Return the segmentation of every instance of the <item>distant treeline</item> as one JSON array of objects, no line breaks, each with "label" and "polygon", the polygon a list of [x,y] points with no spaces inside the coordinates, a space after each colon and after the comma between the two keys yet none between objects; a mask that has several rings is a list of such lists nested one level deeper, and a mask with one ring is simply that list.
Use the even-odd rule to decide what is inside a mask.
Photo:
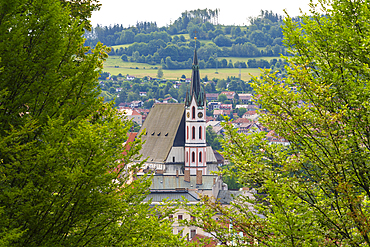
[{"label": "distant treeline", "polygon": [[[219,10],[213,10],[207,9],[203,10],[199,10],[186,11],[172,24],[167,27],[163,27],[159,28],[155,22],[139,22],[133,27],[125,28],[121,25],[117,25],[106,27],[97,26],[90,32],[86,32],[86,45],[94,46],[97,42],[101,42],[108,46],[119,45],[127,45],[129,46],[113,49],[109,55],[120,55],[124,61],[154,64],[161,64],[168,68],[179,68],[186,67],[190,58],[192,58],[195,42],[193,38],[196,34],[199,58],[203,59],[206,67],[212,67],[217,57],[254,57],[287,55],[285,48],[282,44],[283,33],[282,33],[283,17],[270,11],[262,11],[258,17],[249,19],[249,26],[226,26],[218,25],[218,20]],[[220,68],[225,67],[225,62],[220,62]],[[184,37],[190,35],[190,41]],[[207,42],[199,42],[199,40],[204,40]],[[253,60],[249,63],[253,66]]]},{"label": "distant treeline", "polygon": [[[206,62],[203,60],[199,60],[199,65],[200,69],[209,68],[269,68],[278,69],[282,70],[286,64],[282,59],[272,59],[268,61],[264,59],[250,59],[246,62],[242,61],[243,62],[237,61],[233,64],[232,60],[227,61],[224,57],[221,61],[216,60],[211,56],[210,59]],[[190,59],[186,61],[182,62],[172,61],[171,57],[167,57],[161,64],[163,69],[186,69],[190,68],[192,64],[192,60]]]}]

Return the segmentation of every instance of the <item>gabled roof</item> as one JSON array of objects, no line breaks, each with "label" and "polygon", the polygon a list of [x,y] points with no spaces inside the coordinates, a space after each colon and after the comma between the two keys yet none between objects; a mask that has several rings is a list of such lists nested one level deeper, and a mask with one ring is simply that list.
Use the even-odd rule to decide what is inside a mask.
[{"label": "gabled roof", "polygon": [[206,97],[209,98],[214,97],[218,98],[219,94],[217,93],[206,93]]},{"label": "gabled roof", "polygon": [[141,115],[137,110],[133,110],[132,113],[132,115]]},{"label": "gabled roof", "polygon": [[233,119],[232,123],[250,123],[253,122],[249,119],[245,118],[239,118],[234,120]]},{"label": "gabled roof", "polygon": [[163,199],[172,200],[180,200],[182,201],[184,197],[188,202],[198,202],[200,201],[199,197],[195,192],[191,191],[177,191],[173,190],[163,191],[164,190],[160,191],[151,190],[151,193],[147,195],[145,199],[144,198],[144,202],[148,202],[151,198],[153,204],[154,203],[158,203],[163,201]]},{"label": "gabled roof", "polygon": [[224,157],[217,151],[215,150],[213,151],[218,163],[220,162],[224,162]]},{"label": "gabled roof", "polygon": [[222,92],[221,93],[221,94],[230,95],[235,95],[235,92],[233,91],[224,91]]},{"label": "gabled roof", "polygon": [[145,141],[140,152],[143,155],[142,160],[149,157],[148,162],[157,162],[161,163],[166,160],[172,146],[185,145],[185,129],[184,108],[184,104],[168,103],[170,104],[156,104],[153,106],[140,130],[140,134],[145,129],[147,133],[142,136],[142,140]]}]

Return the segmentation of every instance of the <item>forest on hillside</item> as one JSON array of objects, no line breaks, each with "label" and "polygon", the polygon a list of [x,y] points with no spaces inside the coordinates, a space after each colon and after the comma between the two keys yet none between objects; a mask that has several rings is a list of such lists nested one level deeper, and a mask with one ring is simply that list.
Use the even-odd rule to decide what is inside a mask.
[{"label": "forest on hillside", "polygon": [[[259,57],[275,57],[288,54],[283,44],[283,35],[282,31],[283,17],[270,11],[262,11],[257,17],[249,18],[249,24],[245,26],[226,26],[218,24],[219,10],[199,9],[197,10],[183,12],[180,17],[168,26],[160,27],[154,22],[137,22],[136,26],[126,27],[117,24],[112,26],[96,26],[89,32],[85,32],[86,45],[94,47],[99,42],[111,47],[110,55],[116,55],[121,57],[123,61],[127,61],[139,63],[160,64],[163,69],[180,69],[189,68],[191,64],[195,42],[198,49],[200,68],[231,68],[236,65],[228,61],[225,57],[245,57],[252,58],[246,62],[240,62],[236,66],[243,68],[269,68],[273,66],[277,68],[283,68],[284,64],[275,59],[270,61],[259,59],[252,59]],[[299,21],[299,18],[293,18],[293,21]],[[219,56],[223,58],[218,61]],[[192,39],[196,36],[197,40]]]}]

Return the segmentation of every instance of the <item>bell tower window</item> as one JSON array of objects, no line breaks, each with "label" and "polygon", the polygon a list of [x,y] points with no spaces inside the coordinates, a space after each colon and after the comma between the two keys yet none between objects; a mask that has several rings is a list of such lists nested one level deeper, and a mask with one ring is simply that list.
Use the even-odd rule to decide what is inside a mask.
[{"label": "bell tower window", "polygon": [[193,106],[192,109],[192,119],[195,119],[195,106]]},{"label": "bell tower window", "polygon": [[199,139],[202,139],[202,127],[200,125],[199,130]]},{"label": "bell tower window", "polygon": [[195,162],[195,152],[192,152],[192,162]]},{"label": "bell tower window", "polygon": [[195,127],[193,125],[192,130],[192,139],[195,139]]},{"label": "bell tower window", "polygon": [[202,152],[199,152],[199,162],[202,162]]}]

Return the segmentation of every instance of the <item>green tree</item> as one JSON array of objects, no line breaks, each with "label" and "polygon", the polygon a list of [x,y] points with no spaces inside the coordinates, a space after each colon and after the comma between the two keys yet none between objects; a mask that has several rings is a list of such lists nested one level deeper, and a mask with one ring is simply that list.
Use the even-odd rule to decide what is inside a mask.
[{"label": "green tree", "polygon": [[120,38],[120,43],[123,44],[130,44],[134,42],[135,34],[130,28],[129,30],[123,31]]},{"label": "green tree", "polygon": [[125,54],[124,53],[121,57],[121,59],[122,61],[127,62],[128,60],[128,56]]},{"label": "green tree", "polygon": [[122,171],[135,172],[136,168],[125,166],[131,162],[141,146],[139,138],[133,142],[130,150],[124,150],[130,123],[118,116],[111,105],[102,104],[97,79],[108,50],[99,43],[90,53],[88,47],[84,47],[83,30],[89,27],[88,19],[96,8],[95,1],[85,1],[23,0],[10,2],[0,0],[0,51],[1,55],[0,68],[3,68],[0,75],[0,246],[134,246],[157,245],[177,244],[177,237],[172,234],[170,224],[164,218],[158,219],[154,210],[143,200],[148,192],[150,178],[139,179],[129,184],[130,174]]},{"label": "green tree", "polygon": [[224,94],[219,94],[218,98],[218,102],[219,101],[223,103],[226,101],[227,101],[227,96]]},{"label": "green tree", "polygon": [[220,79],[217,83],[217,86],[216,86],[219,91],[225,90],[227,86],[227,84],[225,80],[223,78],[221,81]]},{"label": "green tree", "polygon": [[221,150],[221,144],[220,140],[221,138],[217,136],[216,132],[213,130],[212,126],[207,126],[206,131],[206,137],[207,143],[211,146],[213,150]]},{"label": "green tree", "polygon": [[232,45],[232,41],[226,36],[222,34],[218,35],[214,40],[214,43],[218,46],[225,46],[230,47]]},{"label": "green tree", "polygon": [[211,83],[207,83],[205,87],[205,91],[208,93],[212,93],[213,91]]},{"label": "green tree", "polygon": [[247,110],[244,108],[238,108],[238,116],[241,117],[245,114],[243,113],[246,113]]},{"label": "green tree", "polygon": [[140,99],[140,98],[139,94],[131,91],[131,92],[128,93],[127,98],[127,102],[130,102],[135,101]]},{"label": "green tree", "polygon": [[157,72],[157,76],[158,78],[162,78],[164,75],[163,71],[160,67]]},{"label": "green tree", "polygon": [[151,99],[149,100],[144,102],[144,108],[149,109],[153,106],[154,102],[155,103],[153,99]]},{"label": "green tree", "polygon": [[[370,28],[370,13],[368,1],[331,0],[319,2],[318,10],[311,4],[311,16],[303,15],[299,24],[287,18],[285,22],[284,33],[287,46],[292,56],[286,58],[288,62],[286,78],[282,79],[275,74],[265,70],[261,78],[254,78],[253,88],[259,97],[258,102],[265,111],[261,116],[261,123],[273,130],[279,138],[287,139],[290,145],[271,145],[265,138],[263,133],[248,136],[240,134],[230,125],[226,124],[225,154],[238,172],[239,181],[249,188],[253,187],[259,192],[249,199],[243,199],[232,208],[226,209],[206,200],[202,210],[191,212],[200,222],[204,219],[207,232],[218,232],[211,227],[219,224],[220,231],[219,239],[238,243],[249,240],[258,241],[260,246],[370,246],[370,229],[368,223],[370,218],[369,203],[370,194],[369,163],[369,119],[370,113],[369,103],[370,91],[368,86],[370,79],[368,47]],[[225,231],[220,224],[209,219],[218,212],[223,223],[233,221],[233,232]],[[240,231],[244,233],[245,237],[231,234]],[[251,206],[257,211],[252,213]],[[246,207],[246,202],[252,203]]]}]

